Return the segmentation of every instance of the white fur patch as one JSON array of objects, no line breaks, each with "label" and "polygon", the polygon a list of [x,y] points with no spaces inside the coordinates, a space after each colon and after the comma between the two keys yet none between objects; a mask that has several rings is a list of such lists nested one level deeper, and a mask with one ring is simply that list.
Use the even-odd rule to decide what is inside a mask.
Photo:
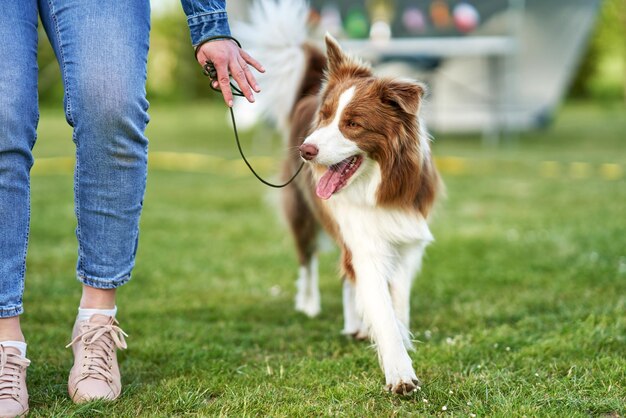
[{"label": "white fur patch", "polygon": [[313,256],[309,264],[305,266],[300,266],[299,271],[299,275],[296,284],[297,290],[295,310],[305,313],[308,317],[315,317],[321,312],[321,301],[319,288],[318,271],[318,261],[316,256]]},{"label": "white fur patch", "polygon": [[375,193],[381,182],[380,166],[372,160],[365,160],[362,173],[349,187],[329,200],[327,204],[337,222],[343,239],[352,254],[352,265],[356,274],[356,287],[353,294],[350,289],[344,289],[344,332],[353,331],[358,325],[358,320],[362,321],[359,328],[368,330],[378,349],[379,359],[386,376],[386,382],[391,389],[415,381],[416,377],[407,350],[412,348],[409,330],[409,303],[411,283],[421,264],[422,251],[433,238],[425,219],[417,211],[383,208],[376,206]]},{"label": "white fur patch", "polygon": [[420,150],[421,162],[423,165],[430,157],[430,140],[431,138],[427,130],[425,121],[421,118],[418,118],[419,128],[419,146]]},{"label": "white fur patch", "polygon": [[237,112],[241,113],[246,111],[265,115],[278,124],[280,130],[288,130],[288,121],[294,106],[297,91],[301,84],[306,68],[305,54],[302,45],[307,39],[307,21],[309,13],[308,3],[301,0],[257,0],[252,3],[249,13],[250,23],[236,22],[232,25],[234,34],[245,46],[247,51],[266,67],[266,73],[254,73],[262,90],[262,94],[256,95],[256,104],[241,103]]},{"label": "white fur patch", "polygon": [[344,279],[343,284],[343,300],[344,322],[344,326],[342,333],[346,335],[354,335],[358,333],[362,330],[362,324],[360,311],[356,305],[356,289],[354,284],[348,279]]},{"label": "white fur patch", "polygon": [[356,88],[353,86],[341,93],[335,115],[331,123],[315,131],[305,139],[304,143],[314,145],[319,149],[318,154],[314,161],[316,163],[328,166],[335,164],[354,155],[364,153],[356,144],[356,143],[344,137],[339,128],[339,124],[344,110],[353,98],[355,93]]}]

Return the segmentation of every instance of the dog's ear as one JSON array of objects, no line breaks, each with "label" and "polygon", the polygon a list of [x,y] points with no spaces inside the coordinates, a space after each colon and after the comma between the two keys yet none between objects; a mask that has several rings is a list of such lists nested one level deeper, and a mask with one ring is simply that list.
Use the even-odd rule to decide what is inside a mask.
[{"label": "dog's ear", "polygon": [[327,50],[327,61],[328,71],[326,75],[327,78],[339,79],[369,77],[373,76],[370,66],[359,59],[344,53],[342,49],[338,43],[331,35],[327,33],[325,39]]},{"label": "dog's ear", "polygon": [[340,46],[334,37],[330,33],[326,33],[325,38],[326,50],[327,48],[328,66],[329,70],[331,73],[335,71],[343,64],[347,61],[347,57],[343,52]]},{"label": "dog's ear", "polygon": [[426,89],[423,84],[413,81],[390,80],[383,86],[381,100],[385,103],[397,108],[409,114],[417,114],[423,96],[424,96]]}]

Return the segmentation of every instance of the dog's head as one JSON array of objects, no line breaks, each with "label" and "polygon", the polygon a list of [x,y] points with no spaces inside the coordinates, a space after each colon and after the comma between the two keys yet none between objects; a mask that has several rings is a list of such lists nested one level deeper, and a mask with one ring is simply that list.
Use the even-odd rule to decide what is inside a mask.
[{"label": "dog's head", "polygon": [[431,158],[425,130],[421,129],[418,114],[424,91],[424,86],[414,81],[387,79],[374,76],[368,65],[353,57],[346,55],[334,39],[327,34],[326,41],[328,59],[325,84],[320,94],[320,104],[311,132],[300,148],[302,158],[318,166],[324,171],[319,179],[316,190],[320,198],[327,199],[350,185],[369,170],[380,169],[380,181],[376,194],[377,205],[416,206],[425,216],[433,202],[438,182],[438,177]]}]

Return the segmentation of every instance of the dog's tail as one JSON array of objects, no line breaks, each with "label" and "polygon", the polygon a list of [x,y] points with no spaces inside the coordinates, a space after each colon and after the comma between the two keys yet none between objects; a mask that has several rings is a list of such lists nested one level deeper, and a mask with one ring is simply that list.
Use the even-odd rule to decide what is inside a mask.
[{"label": "dog's tail", "polygon": [[309,12],[308,3],[304,0],[255,0],[249,11],[249,22],[236,22],[233,26],[233,33],[241,42],[244,48],[265,67],[266,72],[256,77],[262,90],[256,97],[255,111],[270,119],[282,129],[288,128],[290,116],[297,99],[302,95],[302,87],[309,65],[306,43],[307,37],[307,23]]}]

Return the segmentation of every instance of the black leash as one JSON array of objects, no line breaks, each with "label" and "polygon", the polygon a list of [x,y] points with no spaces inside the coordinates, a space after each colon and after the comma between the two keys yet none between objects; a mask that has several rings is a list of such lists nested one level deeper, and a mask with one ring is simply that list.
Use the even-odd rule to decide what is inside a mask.
[{"label": "black leash", "polygon": [[[236,143],[240,154],[243,160],[255,177],[264,184],[270,187],[277,188],[282,188],[290,184],[299,174],[304,166],[304,162],[302,162],[300,166],[291,178],[283,184],[278,185],[268,182],[258,175],[246,157],[242,149],[239,137],[233,110],[232,107],[229,107]],[[203,74],[210,79],[210,86],[214,91],[221,92],[220,88],[212,86],[214,81],[218,81],[217,76],[217,72],[212,62],[207,60],[203,68]],[[231,81],[230,86],[233,95],[243,97],[244,95],[242,91]],[[241,48],[240,43],[234,38],[227,36],[220,36],[207,39],[205,42],[218,39],[232,39]],[[196,54],[198,50],[201,45],[196,46]]]}]

